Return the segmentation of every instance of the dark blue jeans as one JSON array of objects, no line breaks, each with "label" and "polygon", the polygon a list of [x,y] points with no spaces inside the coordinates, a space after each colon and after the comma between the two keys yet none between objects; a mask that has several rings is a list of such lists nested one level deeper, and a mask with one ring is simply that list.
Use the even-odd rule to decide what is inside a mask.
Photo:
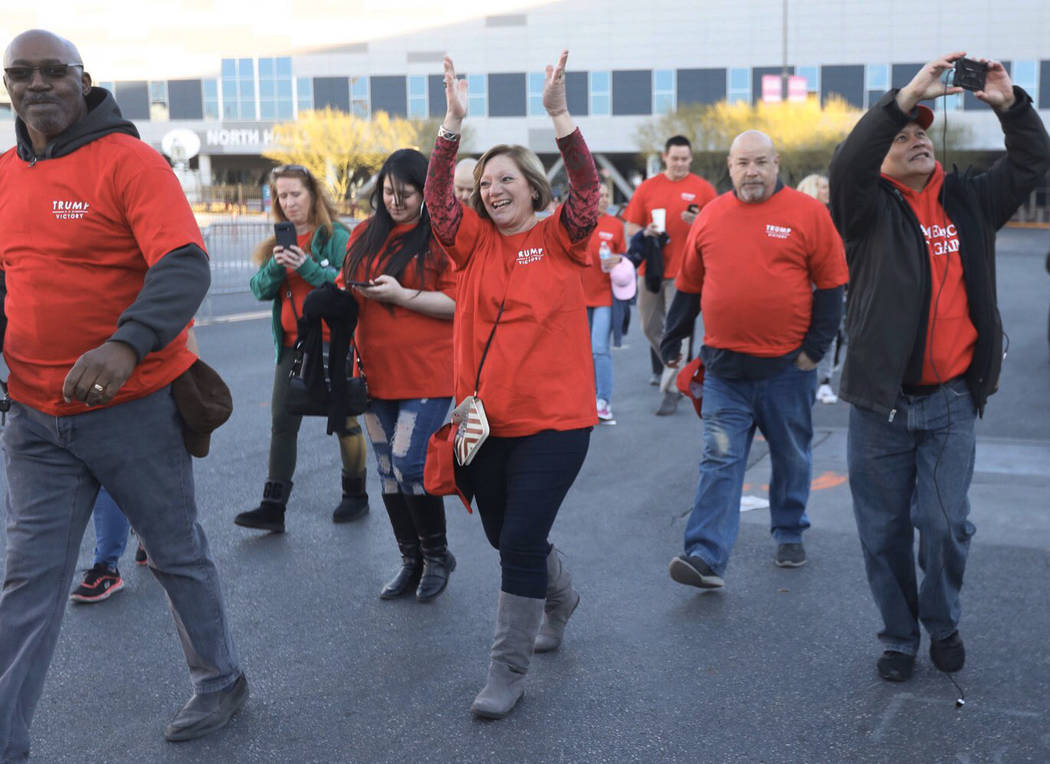
[{"label": "dark blue jeans", "polygon": [[100,487],[92,512],[92,516],[96,539],[94,554],[94,564],[102,563],[113,569],[117,569],[119,561],[126,548],[130,524],[113,499],[104,487]]},{"label": "dark blue jeans", "polygon": [[762,432],[768,444],[772,471],[769,493],[772,537],[779,543],[798,543],[810,524],[805,512],[810,489],[812,469],[812,411],[816,387],[816,371],[802,371],[792,364],[779,374],[763,380],[726,379],[707,372],[703,387],[703,449],[699,469],[699,479],[692,512],[687,522],[684,547],[687,554],[700,557],[720,576],[724,573],[739,530],[740,501],[749,452],[756,429]]},{"label": "dark blue jeans", "polygon": [[550,550],[548,536],[560,506],[583,464],[589,446],[590,428],[565,431],[544,430],[533,435],[514,438],[488,437],[467,470],[486,535],[493,547],[499,550],[502,576],[501,589],[508,593],[531,598],[545,598],[547,582],[546,560]]},{"label": "dark blue jeans", "polygon": [[[956,630],[960,615],[960,594],[970,540],[976,529],[968,519],[970,507],[967,494],[974,468],[976,410],[966,384],[960,378],[943,385],[940,391],[924,396],[900,395],[892,422],[886,415],[853,406],[850,413],[848,441],[848,464],[854,512],[864,557],[868,581],[885,626],[878,636],[886,648],[913,655],[919,650],[920,621],[933,639],[944,639]],[[917,584],[913,548],[914,530],[919,529],[919,565],[925,574],[920,588]]]}]

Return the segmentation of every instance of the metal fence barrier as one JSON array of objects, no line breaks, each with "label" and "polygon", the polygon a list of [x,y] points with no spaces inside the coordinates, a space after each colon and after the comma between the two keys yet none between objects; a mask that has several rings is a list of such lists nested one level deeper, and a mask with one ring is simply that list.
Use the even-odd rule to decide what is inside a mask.
[{"label": "metal fence barrier", "polygon": [[218,295],[244,293],[249,292],[249,281],[258,268],[251,260],[251,253],[259,243],[272,235],[274,225],[267,218],[255,218],[213,221],[202,228],[203,240],[210,259],[212,281],[209,293]]}]

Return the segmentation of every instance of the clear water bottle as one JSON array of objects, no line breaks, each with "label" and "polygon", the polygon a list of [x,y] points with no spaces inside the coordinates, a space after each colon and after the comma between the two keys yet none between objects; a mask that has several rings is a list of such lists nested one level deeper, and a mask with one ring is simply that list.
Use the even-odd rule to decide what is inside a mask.
[{"label": "clear water bottle", "polygon": [[600,245],[599,251],[600,259],[604,265],[611,256],[611,251],[608,243],[603,241]]}]

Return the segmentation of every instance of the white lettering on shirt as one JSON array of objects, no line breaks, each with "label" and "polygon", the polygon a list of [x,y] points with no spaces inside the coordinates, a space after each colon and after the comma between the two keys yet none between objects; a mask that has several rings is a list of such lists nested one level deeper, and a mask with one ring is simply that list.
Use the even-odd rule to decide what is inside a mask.
[{"label": "white lettering on shirt", "polygon": [[613,239],[614,235],[612,232],[599,231],[599,237],[604,240],[609,241]]},{"label": "white lettering on shirt", "polygon": [[517,254],[516,262],[523,265],[532,263],[541,260],[544,255],[544,251],[542,247],[531,248],[520,250]]},{"label": "white lettering on shirt", "polygon": [[766,224],[765,230],[768,237],[778,239],[787,239],[793,230],[789,227],[770,224]]},{"label": "white lettering on shirt", "polygon": [[52,200],[52,213],[56,219],[65,220],[78,220],[86,216],[89,210],[90,205],[88,202],[65,200]]},{"label": "white lettering on shirt", "polygon": [[681,192],[681,198],[685,201],[690,202],[694,201],[696,197],[696,193],[685,192]]},{"label": "white lettering on shirt", "polygon": [[930,226],[920,225],[927,242],[930,253],[934,256],[941,256],[959,251],[959,243],[956,226],[950,222],[946,227],[936,224]]}]

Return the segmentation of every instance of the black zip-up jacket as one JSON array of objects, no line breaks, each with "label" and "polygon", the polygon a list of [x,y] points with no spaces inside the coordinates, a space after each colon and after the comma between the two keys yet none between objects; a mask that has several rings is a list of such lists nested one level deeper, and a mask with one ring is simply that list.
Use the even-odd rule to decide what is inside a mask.
[{"label": "black zip-up jacket", "polygon": [[[931,277],[927,246],[916,216],[898,189],[880,175],[880,167],[895,135],[916,116],[902,112],[896,102],[897,90],[892,90],[864,115],[837,150],[830,166],[831,215],[844,241],[850,277],[846,315],[847,351],[839,394],[845,401],[892,417],[902,385],[923,357],[931,294]],[[1014,86],[1015,104],[1004,113],[996,112],[1004,132],[1007,153],[986,172],[946,172],[940,202],[959,234],[960,254],[971,319],[978,334],[973,360],[964,377],[980,414],[989,396],[996,391],[1002,362],[1002,327],[996,300],[995,235],[1050,170],[1050,139],[1025,90]]]}]

